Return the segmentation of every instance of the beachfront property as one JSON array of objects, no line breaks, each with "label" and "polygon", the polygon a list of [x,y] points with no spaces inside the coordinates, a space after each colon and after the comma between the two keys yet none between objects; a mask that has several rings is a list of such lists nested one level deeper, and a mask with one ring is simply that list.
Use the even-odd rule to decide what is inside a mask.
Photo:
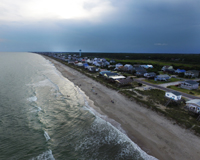
[{"label": "beachfront property", "polygon": [[84,63],[83,66],[85,69],[89,66],[87,63]]},{"label": "beachfront property", "polygon": [[126,85],[132,85],[130,84],[134,81],[130,78],[125,78],[127,79],[121,79],[114,81],[117,83],[118,87]]},{"label": "beachfront property", "polygon": [[79,67],[83,67],[83,63],[81,62],[75,64]]},{"label": "beachfront property", "polygon": [[96,67],[92,66],[88,66],[87,69],[91,72],[98,72],[100,69]]},{"label": "beachfront property", "polygon": [[185,72],[184,75],[187,76],[191,76],[191,78],[197,78],[199,75],[199,71],[195,70],[189,70]]},{"label": "beachfront property", "polygon": [[148,73],[146,73],[145,72],[144,77],[149,78],[154,78],[156,75],[156,73],[152,72]]},{"label": "beachfront property", "polygon": [[165,74],[163,75],[158,75],[153,79],[156,81],[168,81],[171,77],[169,75]]},{"label": "beachfront property", "polygon": [[110,71],[106,70],[99,72],[99,76],[104,76],[105,73],[110,73]]},{"label": "beachfront property", "polygon": [[165,97],[167,97],[168,98],[176,101],[181,100],[181,95],[182,97],[181,93],[175,91],[173,92],[165,92]]},{"label": "beachfront property", "polygon": [[187,80],[187,81],[182,82],[180,86],[182,88],[190,90],[194,89],[198,89],[199,85],[199,83],[195,81],[191,80]]},{"label": "beachfront property", "polygon": [[185,110],[186,109],[194,113],[199,114],[200,114],[200,99],[193,99],[186,102]]},{"label": "beachfront property", "polygon": [[120,76],[122,75],[116,76],[117,75],[113,76],[110,76],[109,79],[113,82],[117,81],[118,80],[126,79],[126,77],[124,76]]},{"label": "beachfront property", "polygon": [[117,73],[111,72],[107,72],[105,73],[104,73],[103,77],[106,79],[110,79],[110,78],[115,76],[119,76],[119,74]]}]

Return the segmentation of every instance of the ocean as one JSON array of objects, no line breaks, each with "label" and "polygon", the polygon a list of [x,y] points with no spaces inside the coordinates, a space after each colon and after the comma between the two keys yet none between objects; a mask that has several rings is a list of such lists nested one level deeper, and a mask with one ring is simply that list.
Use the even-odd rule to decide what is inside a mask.
[{"label": "ocean", "polygon": [[107,121],[102,118],[105,115],[101,115],[92,109],[88,104],[86,96],[80,89],[80,88],[64,77],[55,67],[52,63],[41,56],[33,53],[18,52],[14,53],[2,53],[0,55],[0,159],[3,160],[87,160],[131,160],[156,159],[146,153],[138,147],[138,145],[131,141],[121,129],[113,126]]}]

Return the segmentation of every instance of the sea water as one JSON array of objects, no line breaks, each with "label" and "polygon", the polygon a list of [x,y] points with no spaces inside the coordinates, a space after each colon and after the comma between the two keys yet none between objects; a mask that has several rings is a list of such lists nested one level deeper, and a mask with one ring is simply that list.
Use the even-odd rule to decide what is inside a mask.
[{"label": "sea water", "polygon": [[96,159],[101,160],[124,159],[128,160],[157,159],[143,152],[135,143],[130,140],[122,130],[113,126],[107,121],[102,118],[105,115],[101,115],[91,108],[88,104],[86,96],[79,88],[70,81],[62,76],[62,74],[55,68],[53,64],[38,54],[30,53],[0,53],[0,159],[3,160],[51,160],[92,160]]}]

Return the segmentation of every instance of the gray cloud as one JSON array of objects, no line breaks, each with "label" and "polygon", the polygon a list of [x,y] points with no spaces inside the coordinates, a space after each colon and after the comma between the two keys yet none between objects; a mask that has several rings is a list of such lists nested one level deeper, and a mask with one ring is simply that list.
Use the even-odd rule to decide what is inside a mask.
[{"label": "gray cloud", "polygon": [[[58,20],[22,21],[9,22],[3,21],[0,22],[0,31],[1,39],[6,39],[6,41],[1,44],[1,50],[24,51],[77,51],[81,49],[84,51],[92,51],[135,52],[168,52],[172,53],[176,52],[183,53],[188,53],[192,52],[199,53],[200,33],[200,22],[199,18],[200,12],[198,8],[200,2],[196,0],[192,0],[189,2],[185,0],[164,1],[152,0],[146,2],[140,1],[117,1],[112,0],[110,2],[115,10],[106,15],[102,14],[99,20],[83,19]],[[95,4],[85,4],[85,8],[89,10],[93,8]]]}]

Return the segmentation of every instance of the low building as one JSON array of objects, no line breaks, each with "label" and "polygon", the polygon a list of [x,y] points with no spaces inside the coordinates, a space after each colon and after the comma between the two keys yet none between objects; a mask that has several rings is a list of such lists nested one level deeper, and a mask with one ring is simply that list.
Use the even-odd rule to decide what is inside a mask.
[{"label": "low building", "polygon": [[165,97],[172,99],[176,101],[181,100],[181,95],[182,97],[181,93],[175,91],[173,92],[167,92],[165,93]]},{"label": "low building", "polygon": [[107,79],[111,78],[109,77],[119,76],[119,74],[118,73],[108,72],[106,73],[104,73],[103,77]]},{"label": "low building", "polygon": [[187,80],[189,81],[185,81],[181,83],[180,87],[186,89],[192,90],[193,89],[198,89],[199,85],[199,83],[195,81],[191,80]]},{"label": "low building", "polygon": [[156,81],[168,81],[171,77],[169,75],[165,74],[163,75],[158,75],[153,79]]},{"label": "low building", "polygon": [[163,66],[161,70],[164,71],[166,71],[168,69],[173,69],[173,66]]},{"label": "low building", "polygon": [[153,65],[140,65],[140,67],[142,67],[146,69],[153,68]]},{"label": "low building", "polygon": [[144,76],[145,72],[146,74],[147,72],[144,68],[139,66],[140,67],[135,66],[137,67],[134,67],[135,73],[136,71],[135,75],[138,76]]},{"label": "low building", "polygon": [[191,70],[187,71],[183,74],[186,76],[191,76],[191,78],[195,78],[199,76],[199,71],[195,70]]},{"label": "low building", "polygon": [[109,77],[112,82],[113,80],[113,82],[117,80],[126,79],[126,77],[124,76],[119,76],[121,75],[117,76],[113,76]]},{"label": "low building", "polygon": [[133,71],[133,66],[131,64],[127,64],[125,65],[124,66],[124,70],[127,71]]},{"label": "low building", "polygon": [[102,76],[106,73],[110,73],[110,71],[106,70],[99,72],[99,75]]},{"label": "low building", "polygon": [[87,69],[91,72],[98,72],[99,70],[99,68],[92,66],[88,66]]},{"label": "low building", "polygon": [[125,78],[127,79],[122,79],[116,80],[116,82],[118,85],[118,86],[131,85],[131,83],[134,81],[130,78]]},{"label": "low building", "polygon": [[149,78],[154,78],[156,75],[156,73],[152,72],[148,73],[146,73],[145,72],[144,77]]},{"label": "low building", "polygon": [[179,69],[175,70],[175,73],[185,73],[185,70],[183,69]]},{"label": "low building", "polygon": [[110,60],[110,63],[116,63],[115,60]]},{"label": "low building", "polygon": [[115,65],[115,70],[118,70],[121,66],[122,68],[123,64],[119,63]]},{"label": "low building", "polygon": [[197,114],[200,114],[200,99],[193,99],[191,100],[186,102],[186,104],[185,108],[190,111]]},{"label": "low building", "polygon": [[82,67],[83,65],[84,64],[80,62],[76,64],[78,67]]}]

